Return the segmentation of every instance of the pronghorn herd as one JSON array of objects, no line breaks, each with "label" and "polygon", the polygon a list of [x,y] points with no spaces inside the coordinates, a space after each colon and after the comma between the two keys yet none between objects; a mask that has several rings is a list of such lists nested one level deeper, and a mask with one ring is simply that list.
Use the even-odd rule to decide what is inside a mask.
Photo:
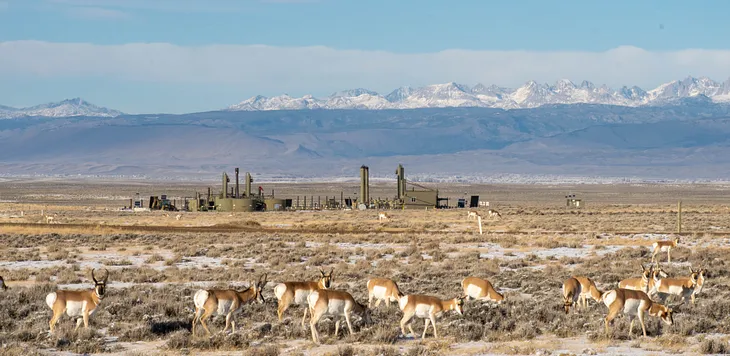
[{"label": "pronghorn herd", "polygon": [[[348,291],[333,289],[334,269],[327,272],[319,269],[319,279],[311,281],[292,281],[276,283],[272,288],[278,304],[277,313],[278,319],[281,323],[285,312],[293,303],[304,307],[301,325],[305,330],[307,314],[311,315],[309,323],[312,340],[318,344],[320,340],[317,324],[325,316],[335,317],[335,337],[339,332],[342,319],[346,322],[348,331],[353,334],[352,316],[356,315],[367,324],[371,324],[371,308],[378,308],[382,301],[387,309],[395,302],[402,313],[399,328],[405,337],[407,328],[415,338],[412,325],[414,318],[423,319],[425,324],[421,338],[425,338],[431,325],[434,337],[438,337],[436,319],[443,314],[452,311],[464,316],[464,305],[466,300],[476,300],[501,304],[506,297],[496,290],[490,281],[472,276],[462,278],[460,296],[444,300],[432,295],[404,293],[395,281],[387,278],[373,277],[366,281],[368,300],[367,305],[359,303]],[[572,307],[575,311],[588,308],[588,298],[603,304],[609,309],[605,318],[605,332],[609,333],[609,325],[620,314],[626,314],[630,322],[628,335],[632,336],[634,322],[637,318],[646,337],[645,314],[658,318],[668,325],[673,325],[673,308],[664,304],[668,297],[673,295],[681,299],[679,304],[684,304],[688,300],[695,304],[697,296],[701,293],[705,283],[707,270],[701,267],[695,269],[690,266],[688,277],[671,277],[655,261],[649,265],[640,264],[641,276],[621,280],[616,289],[601,291],[592,279],[584,276],[571,276],[562,283],[563,308],[567,315]],[[268,276],[264,274],[257,279],[250,281],[248,287],[240,291],[233,289],[200,289],[193,294],[193,301],[195,309],[192,324],[192,335],[196,334],[197,323],[211,336],[206,320],[215,315],[225,316],[225,327],[222,332],[236,332],[236,322],[234,318],[249,303],[266,303],[264,292]],[[106,269],[102,278],[97,279],[95,269],[90,272],[95,287],[85,290],[57,290],[48,294],[44,300],[53,313],[49,325],[50,333],[54,332],[56,324],[64,313],[76,320],[76,330],[82,323],[88,329],[89,319],[99,307],[106,294],[109,273]],[[658,246],[677,246],[678,238],[670,241],[659,241],[653,244],[655,253]],[[0,276],[0,289],[8,289],[4,279]]]}]

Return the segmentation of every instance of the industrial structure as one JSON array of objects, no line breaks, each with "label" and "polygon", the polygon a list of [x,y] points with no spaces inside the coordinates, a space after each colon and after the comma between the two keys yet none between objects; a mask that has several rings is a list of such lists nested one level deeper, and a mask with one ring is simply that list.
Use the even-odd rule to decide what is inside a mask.
[{"label": "industrial structure", "polygon": [[565,195],[566,201],[566,206],[569,208],[580,208],[584,205],[582,199],[577,199],[575,194]]},{"label": "industrial structure", "polygon": [[[432,189],[406,180],[403,166],[399,164],[395,172],[397,179],[397,203],[404,209],[427,208],[442,208],[448,206],[448,198],[440,198],[437,189]],[[446,204],[442,204],[442,202],[446,202]]]}]

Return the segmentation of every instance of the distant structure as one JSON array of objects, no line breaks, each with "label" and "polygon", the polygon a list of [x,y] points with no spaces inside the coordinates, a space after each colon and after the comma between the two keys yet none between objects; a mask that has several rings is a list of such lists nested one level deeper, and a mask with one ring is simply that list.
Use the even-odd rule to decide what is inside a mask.
[{"label": "distant structure", "polygon": [[584,206],[582,199],[577,199],[575,194],[570,194],[572,195],[567,195],[565,196],[566,200],[566,206],[569,208],[580,208]]},{"label": "distant structure", "polygon": [[[397,177],[397,197],[403,209],[408,209],[439,208],[441,201],[447,201],[447,198],[439,198],[437,190],[429,188],[423,186],[406,180],[403,166],[399,164],[395,173]],[[408,190],[408,185],[412,186]]]}]

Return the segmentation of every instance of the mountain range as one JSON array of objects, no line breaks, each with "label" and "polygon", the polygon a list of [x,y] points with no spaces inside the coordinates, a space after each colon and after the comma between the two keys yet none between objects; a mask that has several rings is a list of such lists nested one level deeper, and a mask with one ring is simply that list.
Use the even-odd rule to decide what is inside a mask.
[{"label": "mountain range", "polygon": [[[346,109],[369,110],[468,107],[511,109],[535,108],[546,105],[594,104],[637,107],[642,106],[671,105],[681,99],[694,97],[698,100],[706,100],[718,103],[730,103],[730,78],[724,82],[717,82],[705,77],[688,77],[682,80],[675,80],[648,91],[635,86],[613,89],[606,86],[596,86],[587,80],[578,85],[566,79],[560,80],[552,85],[530,81],[517,89],[478,84],[472,87],[466,85],[454,83],[428,85],[421,88],[401,87],[384,96],[373,91],[361,88],[335,92],[327,98],[318,98],[308,95],[298,98],[282,95],[273,97],[255,96],[224,109],[226,111],[264,111],[279,110]],[[77,116],[98,117],[114,117],[122,115],[120,111],[97,106],[89,103],[80,98],[76,98],[25,108],[14,108],[0,105],[0,119],[28,117],[73,117]]]},{"label": "mountain range", "polygon": [[472,87],[452,82],[444,84],[427,85],[419,88],[401,87],[384,96],[376,92],[363,88],[336,92],[325,98],[316,98],[310,95],[297,98],[286,95],[272,97],[256,96],[226,108],[230,111],[297,110],[310,109],[359,109],[372,110],[459,107],[480,107],[509,109],[532,108],[553,104],[574,104],[581,103],[626,106],[665,105],[670,104],[679,99],[690,97],[707,98],[715,102],[730,102],[730,80],[720,83],[705,77],[698,78],[688,77],[682,80],[677,80],[661,85],[654,89],[646,91],[636,86],[613,89],[606,86],[597,86],[587,80],[578,85],[566,79],[560,80],[552,85],[530,81],[518,88],[505,88],[494,85],[486,86],[479,84]]}]

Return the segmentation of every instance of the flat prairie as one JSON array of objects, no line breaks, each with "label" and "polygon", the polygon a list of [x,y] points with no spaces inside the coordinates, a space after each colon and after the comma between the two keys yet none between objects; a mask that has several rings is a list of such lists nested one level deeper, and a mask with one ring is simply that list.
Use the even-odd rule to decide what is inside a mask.
[{"label": "flat prairie", "polygon": [[[730,352],[730,269],[730,184],[529,185],[431,184],[455,206],[456,199],[478,195],[502,216],[489,219],[485,207],[478,208],[483,218],[483,235],[465,209],[391,210],[391,219],[379,223],[377,210],[311,210],[239,213],[215,212],[133,212],[121,210],[137,192],[144,197],[164,194],[176,201],[208,191],[204,183],[63,179],[0,179],[0,184],[0,274],[10,289],[0,291],[0,353],[9,355],[66,354],[325,355],[648,354],[705,354]],[[399,324],[402,314],[396,303],[373,308],[371,324],[353,316],[354,335],[346,331],[335,338],[333,318],[323,318],[317,326],[322,344],[313,344],[308,324],[302,329],[303,306],[291,306],[279,323],[274,287],[278,282],[316,280],[320,270],[334,271],[333,289],[349,291],[359,303],[368,304],[367,280],[373,276],[394,279],[405,294],[429,294],[444,299],[462,296],[461,280],[469,275],[487,279],[506,297],[502,303],[474,300],[466,301],[463,315],[447,311],[437,319],[438,339],[430,330],[422,341],[423,319],[412,322],[416,335],[402,335]],[[589,276],[601,291],[617,288],[619,280],[640,275],[642,265],[650,265],[653,241],[677,238],[681,238],[668,263],[666,251],[657,254],[660,266],[671,277],[688,277],[690,268],[707,268],[706,283],[695,304],[671,296],[666,302],[675,312],[671,327],[653,316],[646,316],[647,338],[636,323],[630,336],[628,316],[620,316],[604,333],[605,304],[589,300],[588,309],[564,313],[561,283],[571,276]],[[242,290],[265,273],[268,277],[263,304],[247,304],[236,318],[237,331],[223,333],[224,317],[212,317],[210,338],[200,329],[192,336],[193,294],[200,288],[231,288]],[[110,277],[106,295],[86,328],[74,330],[75,322],[65,315],[51,336],[47,330],[52,313],[44,297],[55,289],[92,289],[91,269],[108,269]],[[351,196],[358,191],[357,183],[264,184],[265,193],[291,199]],[[378,183],[371,187],[371,197],[389,198],[395,194],[394,184]],[[567,194],[575,194],[585,202],[580,210],[566,207]],[[681,233],[677,233],[678,202],[682,200]]]}]

